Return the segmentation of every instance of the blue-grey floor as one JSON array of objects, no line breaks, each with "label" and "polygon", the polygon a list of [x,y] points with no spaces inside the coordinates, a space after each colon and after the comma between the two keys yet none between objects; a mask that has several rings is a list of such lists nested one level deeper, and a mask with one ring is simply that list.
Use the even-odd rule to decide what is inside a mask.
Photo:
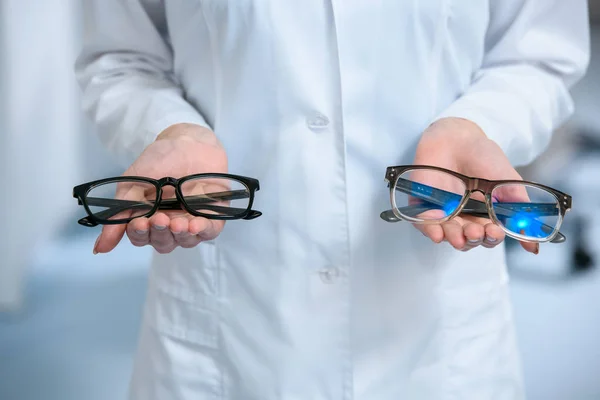
[{"label": "blue-grey floor", "polygon": [[[110,255],[96,256],[91,255],[94,237],[79,233],[72,235],[49,244],[38,251],[32,273],[27,308],[20,314],[9,317],[0,315],[0,400],[118,400],[125,398],[146,284],[146,271],[150,254],[148,249],[137,249],[126,243]],[[569,277],[565,268],[569,263],[567,246],[545,245],[538,257],[526,255],[522,252],[511,253],[513,294],[529,395],[532,400],[587,400],[600,399],[600,272],[595,270],[579,276]],[[598,230],[587,235],[600,234]]]},{"label": "blue-grey floor", "polygon": [[125,398],[127,386],[145,292],[146,276],[150,253],[145,249],[139,249],[129,245],[120,246],[112,255],[93,256],[91,251],[95,238],[89,235],[68,236],[41,248],[36,257],[29,286],[27,307],[20,314],[8,316],[0,314],[0,400],[116,400]]}]

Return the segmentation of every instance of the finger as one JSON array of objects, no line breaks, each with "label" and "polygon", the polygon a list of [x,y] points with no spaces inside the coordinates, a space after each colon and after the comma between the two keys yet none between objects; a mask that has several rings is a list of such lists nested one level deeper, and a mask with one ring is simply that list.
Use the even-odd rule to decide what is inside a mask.
[{"label": "finger", "polygon": [[466,243],[465,248],[467,250],[477,247],[482,244],[485,236],[485,229],[483,225],[477,223],[467,222],[463,227],[463,233],[466,239]]},{"label": "finger", "polygon": [[[119,224],[117,225],[104,225],[101,235],[98,238],[94,247],[94,254],[101,253],[105,253],[113,250],[122,239],[126,231],[127,227],[125,224]],[[116,199],[133,200],[137,200],[144,199],[144,191],[142,185],[133,184],[129,182],[118,184],[115,196]],[[126,209],[113,216],[111,219],[115,220],[131,218],[132,214],[132,209]]]},{"label": "finger", "polygon": [[537,255],[539,252],[539,243],[520,242],[522,247],[527,251],[529,252]]},{"label": "finger", "polygon": [[466,241],[463,232],[463,228],[461,224],[455,220],[451,220],[441,225],[444,232],[445,239],[455,248],[459,250],[463,249],[466,243]]},{"label": "finger", "polygon": [[224,221],[216,220],[212,220],[200,217],[194,217],[189,223],[189,233],[192,235],[198,235],[201,240],[212,240],[218,236],[222,229],[224,225]]},{"label": "finger", "polygon": [[190,219],[183,217],[179,216],[175,217],[171,214],[170,227],[169,225],[171,232],[175,235],[180,234],[183,232],[188,232],[188,220]]},{"label": "finger", "polygon": [[161,212],[154,215],[150,218],[150,244],[161,254],[169,253],[176,247],[176,243],[172,233],[168,228],[170,224],[170,218],[164,213]]},{"label": "finger", "polygon": [[191,248],[196,246],[203,241],[199,235],[191,235],[189,232],[185,231],[174,235],[177,245],[183,248]]},{"label": "finger", "polygon": [[184,248],[188,248],[193,247],[198,244],[202,240],[196,235],[190,235],[189,230],[189,222],[188,218],[175,218],[171,220],[170,229],[177,245]]},{"label": "finger", "polygon": [[419,230],[423,235],[427,237],[431,240],[436,243],[441,243],[444,239],[444,233],[443,228],[439,225],[426,225],[414,224],[413,226]]},{"label": "finger", "polygon": [[492,248],[503,242],[505,235],[504,231],[498,226],[492,223],[488,223],[485,227],[485,237],[482,245],[487,248]]},{"label": "finger", "polygon": [[107,253],[111,251],[116,247],[123,237],[125,232],[125,225],[104,225],[101,233],[99,237],[98,237],[94,246],[93,252],[94,254],[103,253]]},{"label": "finger", "polygon": [[139,247],[144,246],[149,244],[150,238],[150,223],[148,218],[136,218],[127,225],[127,229],[126,231],[130,241],[133,245]]}]

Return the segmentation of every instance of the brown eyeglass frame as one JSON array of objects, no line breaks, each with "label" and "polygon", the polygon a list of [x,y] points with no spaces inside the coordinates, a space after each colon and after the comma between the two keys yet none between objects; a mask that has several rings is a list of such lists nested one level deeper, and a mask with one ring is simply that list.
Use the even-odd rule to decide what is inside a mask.
[{"label": "brown eyeglass frame", "polygon": [[[520,180],[493,180],[471,177],[440,167],[424,165],[401,165],[399,166],[391,166],[386,169],[385,180],[390,190],[390,200],[392,209],[384,211],[380,215],[382,219],[388,222],[398,222],[403,220],[417,224],[441,224],[462,213],[488,218],[495,224],[501,227],[508,236],[523,242],[541,243],[545,242],[562,243],[567,239],[559,230],[567,212],[571,209],[572,197],[565,193],[555,189],[535,182]],[[525,185],[542,189],[552,194],[558,201],[560,213],[558,222],[549,236],[539,239],[535,239],[515,233],[505,228],[498,218],[492,204],[492,191],[500,186],[513,184]],[[443,219],[433,220],[421,220],[402,215],[397,208],[395,199],[400,177],[405,172],[420,169],[435,170],[449,174],[463,181],[466,189],[461,201],[454,211]],[[485,203],[471,198],[473,192],[481,192],[485,198]],[[450,193],[443,190],[422,185],[430,190],[434,189],[438,195],[450,194],[454,197],[457,193]],[[545,204],[526,203],[528,208],[539,206],[544,208]],[[503,207],[507,206],[510,211],[511,204],[503,203]],[[551,206],[555,210],[555,203]]]}]

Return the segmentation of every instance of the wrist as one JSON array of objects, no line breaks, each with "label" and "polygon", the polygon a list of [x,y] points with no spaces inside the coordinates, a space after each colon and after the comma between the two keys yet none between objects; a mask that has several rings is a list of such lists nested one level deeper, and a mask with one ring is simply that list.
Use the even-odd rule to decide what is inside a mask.
[{"label": "wrist", "polygon": [[434,122],[425,130],[424,135],[432,136],[439,140],[449,143],[455,143],[460,145],[474,140],[489,139],[481,128],[474,122],[467,119],[455,117],[445,117]]},{"label": "wrist", "polygon": [[200,125],[188,123],[178,123],[168,127],[158,134],[155,140],[177,140],[192,141],[209,145],[220,146],[220,144],[215,134],[209,129]]},{"label": "wrist", "polygon": [[481,157],[480,149],[484,148],[488,148],[491,141],[477,124],[469,120],[451,117],[440,119],[432,123],[423,133],[416,151],[416,160],[428,160],[426,164],[433,164],[438,163],[447,167],[458,171],[466,164],[468,164],[474,158]]}]

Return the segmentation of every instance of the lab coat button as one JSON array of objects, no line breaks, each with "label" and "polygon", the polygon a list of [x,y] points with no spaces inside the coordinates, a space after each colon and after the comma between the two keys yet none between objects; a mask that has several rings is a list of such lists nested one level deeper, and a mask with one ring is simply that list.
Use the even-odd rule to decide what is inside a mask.
[{"label": "lab coat button", "polygon": [[336,279],[339,275],[339,269],[335,267],[328,267],[318,272],[323,283],[330,284],[334,283]]},{"label": "lab coat button", "polygon": [[313,116],[308,118],[307,119],[307,126],[312,130],[321,130],[326,128],[329,124],[329,120],[327,116],[318,113]]}]

